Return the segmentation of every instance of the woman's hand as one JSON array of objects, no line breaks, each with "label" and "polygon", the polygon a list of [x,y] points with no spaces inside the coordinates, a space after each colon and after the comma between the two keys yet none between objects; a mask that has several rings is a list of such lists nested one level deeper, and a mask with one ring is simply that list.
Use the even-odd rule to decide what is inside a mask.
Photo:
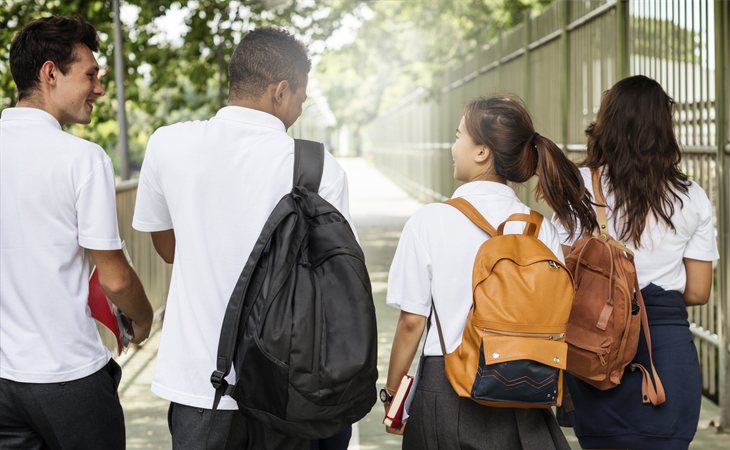
[{"label": "woman's hand", "polygon": [[[401,428],[396,428],[390,427],[386,425],[385,427],[387,433],[392,434],[399,435],[403,435],[405,427],[405,423]],[[390,405],[390,403],[384,403],[385,413],[387,414],[388,409]]]}]

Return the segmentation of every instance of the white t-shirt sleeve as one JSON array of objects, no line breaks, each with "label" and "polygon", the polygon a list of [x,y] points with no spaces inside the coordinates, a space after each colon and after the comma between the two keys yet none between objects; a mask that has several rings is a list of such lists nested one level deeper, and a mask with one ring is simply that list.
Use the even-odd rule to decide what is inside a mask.
[{"label": "white t-shirt sleeve", "polygon": [[122,247],[118,229],[116,210],[116,195],[114,174],[111,160],[104,154],[102,158],[94,164],[92,169],[86,178],[80,184],[77,192],[76,203],[78,234],[78,242],[81,247],[93,250],[117,250]]},{"label": "white t-shirt sleeve", "polygon": [[[577,231],[571,239],[570,233],[558,219],[554,213],[551,222],[555,229],[557,234],[557,238],[560,244],[568,246],[572,246],[576,240],[580,237],[580,233]],[[577,222],[576,227],[580,230],[580,224],[581,223]],[[559,255],[563,253],[562,252],[557,254]]]},{"label": "white t-shirt sleeve", "polygon": [[689,240],[685,249],[683,257],[687,258],[705,261],[712,261],[717,260],[719,256],[713,221],[713,216],[712,205],[707,195],[701,187],[695,185],[690,198],[698,218],[697,226]]},{"label": "white t-shirt sleeve", "polygon": [[136,230],[144,232],[152,232],[168,230],[173,228],[173,225],[167,202],[160,184],[155,156],[155,145],[156,141],[154,133],[149,141],[140,174],[133,220],[133,226]]},{"label": "white t-shirt sleeve", "polygon": [[565,261],[561,245],[562,239],[558,232],[551,222],[544,220],[541,227],[540,232],[539,239],[553,252],[560,262],[564,263]]},{"label": "white t-shirt sleeve", "polygon": [[359,237],[349,213],[349,189],[347,177],[345,172],[333,156],[329,152],[325,151],[325,156],[322,181],[319,191],[319,195],[337,209],[348,222],[348,223],[359,243]]},{"label": "white t-shirt sleeve", "polygon": [[414,216],[406,224],[401,235],[389,273],[386,303],[403,311],[428,317],[432,303],[431,291],[432,267],[429,253],[418,235],[417,225],[413,222],[418,216]]}]

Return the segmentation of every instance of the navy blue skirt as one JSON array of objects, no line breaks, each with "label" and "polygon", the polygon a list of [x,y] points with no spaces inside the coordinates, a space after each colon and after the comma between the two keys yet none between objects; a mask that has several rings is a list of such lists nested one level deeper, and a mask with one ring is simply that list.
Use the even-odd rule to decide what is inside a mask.
[{"label": "navy blue skirt", "polygon": [[[687,318],[687,313],[682,294],[676,291],[667,291],[651,283],[641,291],[645,302],[651,336],[654,363],[666,392],[666,402],[658,406],[641,403],[642,375],[640,371],[631,372],[627,367],[620,385],[611,390],[601,391],[567,374],[566,381],[576,410],[570,416],[577,436],[583,448],[614,448],[672,450],[687,449],[696,432],[699,419],[701,403],[701,382],[699,362]],[[635,360],[651,371],[646,343],[642,332]]]}]

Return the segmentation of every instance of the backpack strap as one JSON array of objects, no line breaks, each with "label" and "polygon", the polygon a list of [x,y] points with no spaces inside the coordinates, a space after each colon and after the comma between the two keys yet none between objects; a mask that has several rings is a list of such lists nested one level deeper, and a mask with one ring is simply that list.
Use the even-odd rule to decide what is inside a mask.
[{"label": "backpack strap", "polygon": [[525,222],[526,225],[524,230],[523,235],[528,235],[538,237],[540,228],[544,217],[539,213],[531,209],[529,214],[516,213],[511,215],[503,222],[499,226],[497,231],[499,235],[502,235],[507,222]]},{"label": "backpack strap", "polygon": [[[440,321],[435,307],[435,303],[432,297],[432,311],[436,321],[436,326],[442,353],[444,356],[447,354]],[[428,323],[430,327],[430,315],[429,317]],[[424,343],[424,352],[425,350],[425,341]],[[427,335],[428,333],[428,326],[427,328]]]},{"label": "backpack strap", "polygon": [[593,168],[591,171],[594,196],[596,203],[596,209],[597,221],[600,229],[599,232],[600,235],[608,235],[607,223],[606,206],[604,196],[602,191],[601,174],[597,168]]},{"label": "backpack strap", "polygon": [[[482,230],[492,237],[500,234],[482,215],[473,205],[463,198],[453,198],[444,202],[459,210],[476,225]],[[439,317],[436,314],[437,322]]]},{"label": "backpack strap", "polygon": [[324,147],[322,143],[318,142],[300,139],[295,139],[294,165],[293,178],[293,187],[303,187],[316,194],[319,190],[323,171],[324,161]]},{"label": "backpack strap", "polygon": [[664,388],[653,362],[651,339],[645,305],[639,286],[637,277],[635,275],[635,285],[636,299],[640,306],[641,326],[646,341],[653,380],[648,371],[643,365],[636,363],[629,364],[632,371],[639,369],[642,373],[642,403],[650,403],[655,406],[659,405],[665,402],[666,398]]}]

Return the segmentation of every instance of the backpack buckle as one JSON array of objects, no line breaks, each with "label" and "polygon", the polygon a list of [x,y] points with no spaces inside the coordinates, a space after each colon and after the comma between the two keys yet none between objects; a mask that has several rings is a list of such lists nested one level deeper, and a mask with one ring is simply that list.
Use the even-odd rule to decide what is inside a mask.
[{"label": "backpack buckle", "polygon": [[227,381],[224,379],[225,373],[221,371],[217,370],[211,374],[210,381],[213,387],[217,390],[222,387],[225,389],[228,385]]}]

